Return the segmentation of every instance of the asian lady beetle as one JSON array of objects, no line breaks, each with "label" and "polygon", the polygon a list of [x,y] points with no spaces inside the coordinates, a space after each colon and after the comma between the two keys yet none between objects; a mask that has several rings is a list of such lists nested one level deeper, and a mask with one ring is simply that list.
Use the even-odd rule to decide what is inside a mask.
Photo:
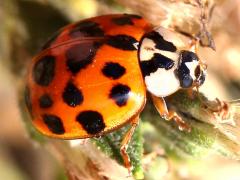
[{"label": "asian lady beetle", "polygon": [[42,133],[51,137],[65,139],[85,138],[97,136],[100,136],[119,128],[128,123],[133,124],[127,133],[122,142],[120,150],[124,160],[125,165],[129,170],[131,166],[126,152],[127,146],[138,123],[140,114],[145,104],[147,91],[151,94],[154,104],[162,117],[175,120],[182,129],[188,127],[175,112],[167,109],[164,98],[182,88],[192,88],[200,86],[205,80],[205,69],[198,57],[188,44],[187,40],[181,35],[169,30],[159,27],[155,29],[139,15],[122,14],[105,15],[84,20],[67,26],[58,31],[43,47],[42,50],[33,60],[29,70],[26,91],[26,103],[29,111],[32,117],[34,126]]}]

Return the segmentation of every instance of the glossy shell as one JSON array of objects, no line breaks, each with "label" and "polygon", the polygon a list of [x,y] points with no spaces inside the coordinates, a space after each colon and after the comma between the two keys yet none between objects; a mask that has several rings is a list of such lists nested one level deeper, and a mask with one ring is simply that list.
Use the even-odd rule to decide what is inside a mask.
[{"label": "glossy shell", "polygon": [[92,137],[93,136],[98,136],[119,128],[139,114],[144,106],[146,97],[145,87],[138,61],[137,54],[137,45],[144,33],[152,27],[138,15],[120,15],[106,15],[84,20],[67,26],[58,31],[43,47],[43,50],[33,59],[29,70],[25,95],[26,103],[32,117],[32,122],[39,131],[48,136],[67,139]]}]

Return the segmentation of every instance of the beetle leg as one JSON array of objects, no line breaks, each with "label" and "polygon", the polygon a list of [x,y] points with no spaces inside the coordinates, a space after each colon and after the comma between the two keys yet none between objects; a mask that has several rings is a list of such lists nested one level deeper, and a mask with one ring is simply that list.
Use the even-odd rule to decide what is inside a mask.
[{"label": "beetle leg", "polygon": [[216,116],[221,117],[222,120],[227,119],[229,117],[230,109],[229,104],[227,102],[219,100],[220,99],[216,98],[215,101],[211,102],[204,102],[204,105],[206,109]]},{"label": "beetle leg", "polygon": [[[187,93],[189,98],[193,100],[195,97],[194,90],[192,88],[188,88],[190,89],[187,89]],[[197,91],[197,93],[198,93],[198,92]]]},{"label": "beetle leg", "polygon": [[189,132],[191,129],[189,125],[184,121],[182,119],[176,112],[172,110],[168,110],[166,103],[163,97],[157,97],[153,95],[151,95],[152,97],[153,102],[161,117],[165,118],[167,120],[174,120],[177,124],[180,130],[184,130]]},{"label": "beetle leg", "polygon": [[130,128],[125,135],[121,143],[120,152],[124,162],[125,167],[128,169],[129,174],[131,174],[132,167],[131,166],[130,159],[127,153],[127,150],[129,143],[130,142],[134,132],[139,123],[139,116],[138,116],[131,121],[131,126]]},{"label": "beetle leg", "polygon": [[229,114],[229,105],[224,101],[222,101],[217,98],[216,98],[214,102],[207,101],[201,98],[200,93],[198,87],[197,89],[197,94],[200,101],[203,106],[209,111],[213,114],[218,115],[220,117],[222,117],[222,119],[226,119]]}]

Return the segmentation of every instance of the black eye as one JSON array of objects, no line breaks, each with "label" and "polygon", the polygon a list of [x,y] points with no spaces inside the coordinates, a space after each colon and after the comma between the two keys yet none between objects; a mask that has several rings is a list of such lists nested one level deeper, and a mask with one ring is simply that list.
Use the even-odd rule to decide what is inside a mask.
[{"label": "black eye", "polygon": [[203,73],[202,73],[201,77],[199,79],[199,84],[202,85],[204,83],[206,75]]},{"label": "black eye", "polygon": [[196,68],[194,73],[199,85],[199,86],[203,84],[205,80],[205,76],[206,76],[205,72],[201,70],[200,66],[199,64]]},{"label": "black eye", "polygon": [[190,76],[186,75],[188,76],[183,77],[182,81],[180,81],[180,84],[182,88],[188,88],[192,86],[193,80]]},{"label": "black eye", "polygon": [[201,71],[199,79],[199,85],[202,85],[204,83],[206,75],[203,71]]},{"label": "black eye", "polygon": [[194,73],[196,78],[198,78],[201,74],[201,70],[199,64],[196,68]]}]

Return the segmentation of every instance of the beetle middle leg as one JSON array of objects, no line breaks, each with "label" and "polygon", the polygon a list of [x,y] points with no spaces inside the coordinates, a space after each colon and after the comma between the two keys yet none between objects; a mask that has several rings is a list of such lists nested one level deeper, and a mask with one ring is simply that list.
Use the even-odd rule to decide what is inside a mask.
[{"label": "beetle middle leg", "polygon": [[139,123],[139,116],[138,116],[133,119],[132,119],[131,123],[131,127],[130,128],[125,135],[121,143],[120,152],[124,162],[125,167],[128,169],[129,174],[131,174],[132,167],[130,161],[129,157],[127,153],[127,149],[133,135],[135,130]]}]

